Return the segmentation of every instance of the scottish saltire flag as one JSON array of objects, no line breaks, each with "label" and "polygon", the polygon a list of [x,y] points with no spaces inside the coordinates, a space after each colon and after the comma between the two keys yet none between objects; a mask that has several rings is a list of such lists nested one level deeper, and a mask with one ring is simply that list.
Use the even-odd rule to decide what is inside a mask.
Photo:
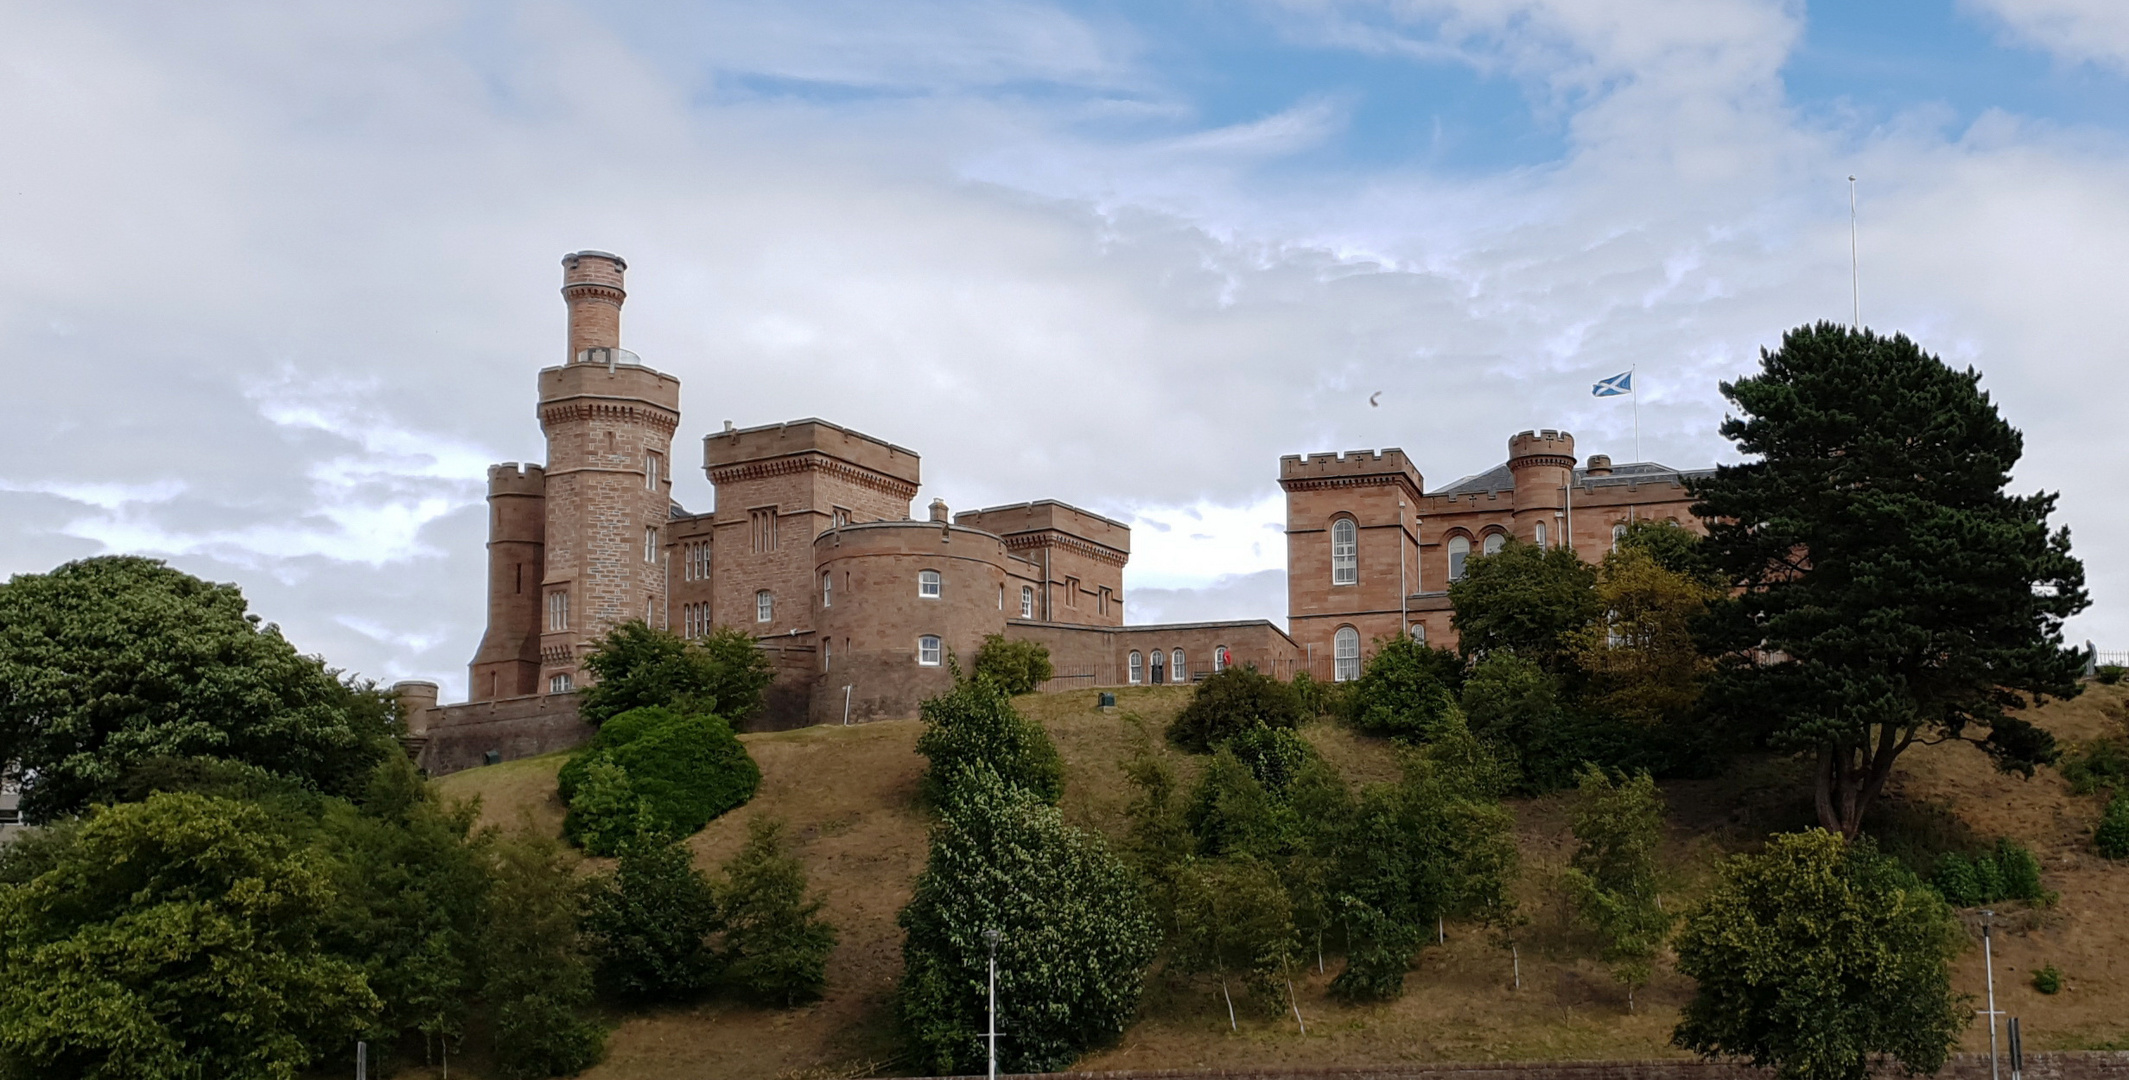
[{"label": "scottish saltire flag", "polygon": [[1592,396],[1601,397],[1618,396],[1632,393],[1632,371],[1598,381],[1592,388]]}]

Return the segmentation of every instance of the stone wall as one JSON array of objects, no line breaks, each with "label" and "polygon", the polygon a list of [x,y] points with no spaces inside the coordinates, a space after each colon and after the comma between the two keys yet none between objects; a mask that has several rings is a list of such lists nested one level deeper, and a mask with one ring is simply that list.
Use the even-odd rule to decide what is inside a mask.
[{"label": "stone wall", "polygon": [[416,713],[410,710],[407,720],[410,733],[426,741],[419,751],[416,762],[433,777],[483,765],[486,752],[495,751],[504,762],[574,748],[590,740],[595,729],[581,719],[575,693],[524,696],[434,707]]},{"label": "stone wall", "polygon": [[[1250,1067],[1024,1074],[1010,1074],[1020,1080],[1773,1080],[1774,1072],[1734,1063],[1680,1059],[1647,1061],[1452,1063],[1392,1065]],[[2024,1080],[2122,1080],[2129,1077],[2129,1052],[2036,1052],[2024,1056]],[[1938,1080],[1985,1080],[1991,1076],[1987,1055],[1955,1055],[1937,1075]],[[1878,1069],[1873,1075],[1888,1079],[1900,1074],[1891,1069]],[[2007,1056],[2002,1063],[2002,1078],[2011,1077]]]}]

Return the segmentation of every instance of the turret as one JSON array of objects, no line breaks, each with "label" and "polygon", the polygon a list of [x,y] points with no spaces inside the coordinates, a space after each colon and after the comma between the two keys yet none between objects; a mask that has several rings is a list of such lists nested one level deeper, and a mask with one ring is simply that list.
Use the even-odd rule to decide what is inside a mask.
[{"label": "turret", "polygon": [[1554,546],[1565,541],[1565,509],[1576,460],[1573,434],[1549,429],[1522,432],[1510,438],[1508,466],[1513,478],[1515,495],[1514,534],[1520,540]]},{"label": "turret", "polygon": [[615,349],[619,347],[619,316],[626,294],[622,284],[627,264],[618,256],[603,251],[585,250],[564,257],[562,262],[565,272],[562,293],[568,308],[568,350],[565,363],[576,362],[589,349]]},{"label": "turret", "polygon": [[538,464],[504,463],[490,467],[488,483],[489,525],[487,630],[470,668],[469,700],[481,701],[536,694],[539,671],[540,603],[545,570],[544,552],[546,527],[545,470]]}]

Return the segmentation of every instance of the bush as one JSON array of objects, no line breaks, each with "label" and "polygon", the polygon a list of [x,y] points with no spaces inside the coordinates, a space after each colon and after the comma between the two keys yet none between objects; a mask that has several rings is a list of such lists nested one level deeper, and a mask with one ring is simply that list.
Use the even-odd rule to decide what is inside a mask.
[{"label": "bush", "polygon": [[2099,665],[2095,670],[2095,677],[2098,682],[2107,685],[2114,685],[2120,683],[2129,669],[2117,664]]},{"label": "bush", "polygon": [[2129,789],[2129,740],[2114,736],[2082,743],[2064,755],[2060,765],[2061,772],[2076,794],[2087,795],[2104,790],[2115,791]]},{"label": "bush", "polygon": [[2095,833],[2095,848],[2102,855],[2111,859],[2129,858],[2129,798],[2122,793],[2118,793],[2110,798],[2101,822]]},{"label": "bush", "polygon": [[693,641],[634,620],[611,629],[584,658],[584,667],[596,676],[596,682],[579,692],[579,709],[585,720],[596,726],[634,709],[657,707],[685,714],[716,714],[738,722],[760,711],[764,692],[775,676],[770,661],[747,632],[726,626]]},{"label": "bush", "polygon": [[807,877],[801,864],[785,850],[779,823],[757,817],[749,822],[749,841],[724,868],[716,894],[725,929],[718,953],[729,989],[751,1004],[787,1007],[819,998],[825,985],[825,965],[837,942],[836,929],[819,916],[823,898],[808,894]]},{"label": "bush", "polygon": [[1348,715],[1352,684],[1318,680],[1305,671],[1295,673],[1289,686],[1304,719],[1323,717],[1342,717]]},{"label": "bush", "polygon": [[1258,725],[1232,737],[1223,744],[1264,788],[1275,795],[1282,795],[1312,757],[1313,751],[1306,739],[1294,730]]},{"label": "bush", "polygon": [[976,679],[957,683],[951,691],[923,702],[921,712],[926,728],[917,741],[916,750],[930,760],[921,786],[925,798],[936,806],[944,797],[949,783],[970,765],[980,764],[998,773],[1003,781],[1031,792],[1047,803],[1055,804],[1063,792],[1063,765],[1055,747],[1042,725],[1026,719],[1014,709],[1003,688],[988,680]]},{"label": "bush", "polygon": [[2046,899],[2037,858],[2020,843],[2001,838],[1994,849],[1968,856],[1955,852],[1947,853],[1940,858],[1930,882],[1949,903],[1957,907],[1970,907],[2007,900],[2037,901]]},{"label": "bush", "polygon": [[708,939],[719,927],[718,902],[710,884],[693,866],[691,852],[672,839],[653,835],[633,837],[621,847],[621,857],[615,870],[586,883],[584,931],[596,959],[598,980],[612,996],[638,1001],[687,1000],[712,988],[719,970]]},{"label": "bush", "polygon": [[1382,642],[1351,690],[1348,708],[1354,727],[1365,734],[1423,740],[1429,738],[1448,709],[1454,708],[1463,677],[1463,662],[1454,652],[1429,647],[1404,636]]},{"label": "bush", "polygon": [[984,638],[974,660],[974,675],[979,678],[987,678],[999,685],[1009,696],[1031,693],[1054,675],[1054,671],[1048,648],[1038,642],[1022,640],[1008,640],[1001,634],[991,634]]},{"label": "bush", "polygon": [[[653,707],[632,710],[610,719],[559,773],[561,798],[571,808],[564,822],[565,835],[595,854],[613,854],[636,827],[639,799],[653,828],[678,837],[690,835],[718,816],[749,801],[758,786],[761,771],[722,718],[708,715],[688,716]],[[591,801],[579,808],[580,795]]]},{"label": "bush", "polygon": [[2034,973],[2032,983],[2035,990],[2043,995],[2054,995],[2062,989],[2062,976],[2060,971],[2050,962]]},{"label": "bush", "polygon": [[1191,752],[1206,753],[1230,738],[1256,726],[1291,729],[1297,727],[1301,719],[1301,707],[1291,687],[1248,666],[1226,668],[1198,684],[1188,705],[1179,713],[1166,732],[1170,742]]},{"label": "bush", "polygon": [[487,970],[484,996],[494,1011],[494,1047],[499,1072],[513,1080],[575,1074],[597,1062],[603,1053],[604,1032],[580,1014],[592,1000],[592,970],[579,933],[577,888],[566,851],[551,839],[525,832],[495,845],[493,912],[483,944]]}]

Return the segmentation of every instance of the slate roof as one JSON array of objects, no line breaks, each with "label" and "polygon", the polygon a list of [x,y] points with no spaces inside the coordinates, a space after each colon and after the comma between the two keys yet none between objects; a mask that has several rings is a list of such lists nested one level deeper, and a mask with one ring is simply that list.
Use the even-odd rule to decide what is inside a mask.
[{"label": "slate roof", "polygon": [[[1682,470],[1656,462],[1614,464],[1610,476],[1589,477],[1586,468],[1577,467],[1573,472],[1577,487],[1594,488],[1625,486],[1630,483],[1664,483],[1712,475],[1713,469]],[[1512,474],[1508,463],[1504,462],[1483,472],[1465,477],[1445,487],[1426,492],[1429,496],[1471,495],[1513,490]]]}]

